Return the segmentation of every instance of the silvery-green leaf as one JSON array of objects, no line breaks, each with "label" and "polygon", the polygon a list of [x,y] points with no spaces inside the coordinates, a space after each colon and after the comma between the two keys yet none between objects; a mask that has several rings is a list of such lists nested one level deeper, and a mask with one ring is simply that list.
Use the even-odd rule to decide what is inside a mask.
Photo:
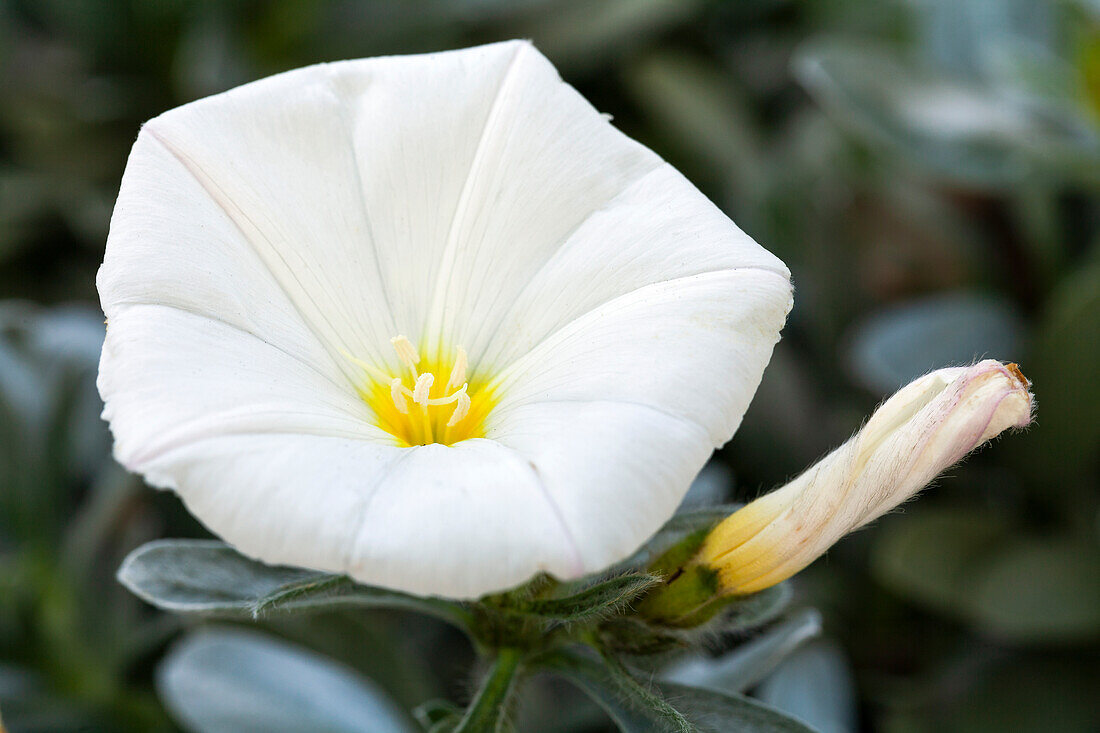
[{"label": "silvery-green leaf", "polygon": [[382,733],[404,733],[414,729],[381,689],[351,670],[305,650],[253,632],[225,629],[198,631],[175,646],[161,664],[156,678],[159,695],[178,722],[192,733],[271,733],[309,731],[332,733],[375,731]]},{"label": "silvery-green leaf", "polygon": [[1001,637],[1023,642],[1092,638],[1100,633],[1100,554],[1093,543],[1070,540],[1052,540],[1017,537],[1003,521],[964,510],[925,510],[911,512],[880,535],[874,548],[873,567],[877,577],[894,590],[935,609],[956,616]]},{"label": "silvery-green leaf", "polygon": [[877,579],[892,590],[924,605],[943,612],[965,615],[971,598],[975,574],[985,562],[988,555],[1001,545],[1011,531],[1004,520],[996,515],[965,509],[936,509],[922,508],[888,519],[889,526],[875,535],[875,543],[872,548],[872,569]]},{"label": "silvery-green leaf", "polygon": [[41,683],[34,672],[24,668],[6,663],[0,663],[0,701],[13,700],[27,697],[36,692],[41,687]]},{"label": "silvery-green leaf", "polygon": [[1004,41],[990,49],[984,60],[984,71],[993,83],[1006,88],[1017,88],[1041,98],[1047,103],[1077,109],[1080,104],[1082,77],[1069,61],[1058,55],[1049,47],[1020,40]]},{"label": "silvery-green leaf", "polygon": [[792,597],[792,592],[788,583],[781,583],[748,596],[741,597],[723,603],[720,613],[707,628],[712,631],[745,631],[757,628],[777,618],[788,606]]},{"label": "silvery-green leaf", "polygon": [[764,702],[806,723],[821,733],[851,733],[857,730],[857,702],[855,696],[855,685],[850,667],[843,652],[835,642],[823,639],[813,641],[797,650],[783,661],[775,671],[759,687],[756,694]]},{"label": "silvery-green leaf", "polygon": [[[99,415],[101,408],[92,379],[103,339],[102,317],[90,308],[78,307],[39,308],[28,303],[8,301],[0,304],[0,400],[18,421],[20,430],[38,437],[48,428],[51,410],[56,410],[59,399],[66,386],[83,387],[84,394],[78,394],[76,422],[67,426],[70,433],[83,433],[98,437],[107,433]],[[106,443],[102,440],[98,453],[103,453]]]},{"label": "silvery-green leaf", "polygon": [[1090,13],[1099,20],[1100,18],[1100,0],[1076,0],[1075,4],[1083,10]]},{"label": "silvery-green leaf", "polygon": [[162,540],[146,544],[132,552],[124,561],[118,573],[119,581],[144,600],[165,610],[186,613],[242,615],[257,616],[268,612],[328,608],[339,605],[366,608],[393,608],[427,613],[455,622],[465,619],[466,613],[461,604],[436,598],[428,598],[357,584],[346,577],[297,568],[270,566],[245,557],[226,544],[216,540]]},{"label": "silvery-green leaf", "polygon": [[1014,185],[1040,175],[1095,181],[1100,142],[1094,129],[1084,116],[1047,103],[1020,90],[1008,90],[969,79],[945,76],[907,61],[891,50],[837,41],[818,40],[804,47],[796,57],[795,71],[801,83],[833,117],[870,142],[890,148],[919,169],[965,184],[986,187]]},{"label": "silvery-green leaf", "polygon": [[1016,641],[1052,641],[1096,638],[1100,633],[1100,552],[1094,543],[1066,540],[1026,539],[1013,542],[989,559],[983,573],[973,579],[971,587],[971,613],[977,624],[996,635]]},{"label": "silvery-green leaf", "polygon": [[746,691],[766,677],[795,650],[821,633],[821,616],[815,609],[804,609],[760,635],[720,658],[698,655],[681,660],[663,672],[662,677],[666,681],[728,693]]},{"label": "silvery-green leaf", "polygon": [[810,733],[809,728],[769,707],[746,697],[668,683],[648,684],[614,663],[606,664],[578,653],[561,652],[544,661],[546,666],[572,682],[600,704],[623,733],[701,733],[735,731],[766,733]]},{"label": "silvery-green leaf", "polygon": [[959,292],[912,301],[874,314],[855,326],[848,357],[852,370],[867,387],[882,394],[889,394],[923,374],[944,366],[970,364],[985,358],[1007,358],[1023,352],[1022,335],[1024,327],[1021,317],[1007,301],[972,293]]},{"label": "silvery-green leaf", "polygon": [[915,0],[920,32],[920,46],[926,57],[938,67],[962,74],[976,75],[981,71],[988,56],[1005,43],[1026,40],[1036,44],[1045,44],[1051,41],[1055,25],[1052,3],[1018,0]]}]

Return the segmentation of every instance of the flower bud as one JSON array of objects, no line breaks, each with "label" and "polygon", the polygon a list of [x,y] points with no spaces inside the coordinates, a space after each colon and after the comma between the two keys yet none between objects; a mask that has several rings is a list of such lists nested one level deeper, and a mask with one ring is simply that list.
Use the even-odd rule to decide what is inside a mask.
[{"label": "flower bud", "polygon": [[720,592],[738,595],[757,592],[785,580],[811,563],[844,535],[886,513],[922,489],[938,475],[977,447],[1009,428],[1026,426],[1031,421],[1032,405],[1029,383],[1015,365],[986,360],[969,367],[941,369],[919,378],[896,393],[877,410],[858,434],[787,485],[758,499],[726,518],[707,535],[698,559],[718,573]]}]

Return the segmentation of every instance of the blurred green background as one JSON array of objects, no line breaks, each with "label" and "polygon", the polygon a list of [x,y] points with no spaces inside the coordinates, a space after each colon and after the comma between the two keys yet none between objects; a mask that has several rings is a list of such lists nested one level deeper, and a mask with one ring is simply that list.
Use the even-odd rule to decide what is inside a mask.
[{"label": "blurred green background", "polygon": [[[829,731],[1100,731],[1100,1],[1020,0],[280,0],[0,0],[0,709],[10,731],[177,731],[156,692],[159,663],[186,625],[131,598],[112,578],[124,553],[153,537],[204,535],[173,497],[146,489],[112,462],[93,381],[103,328],[93,283],[127,153],[141,122],[173,106],[269,74],[324,60],[448,49],[515,37],[531,38],[568,80],[621,127],[675,164],[752,236],[789,263],[796,285],[796,306],[745,424],[696,489],[695,501],[746,500],[790,477],[849,436],[883,396],[927,369],[989,357],[1018,361],[1035,386],[1039,421],[1027,434],[1008,436],[954,470],[918,500],[849,538],[795,581],[796,603],[821,609],[826,637],[781,666],[756,693]],[[404,710],[432,697],[464,698],[472,652],[461,637],[434,622],[405,614],[374,612],[264,621],[265,629],[367,674]],[[565,686],[547,683],[532,689],[520,730],[610,730],[601,715]]]}]

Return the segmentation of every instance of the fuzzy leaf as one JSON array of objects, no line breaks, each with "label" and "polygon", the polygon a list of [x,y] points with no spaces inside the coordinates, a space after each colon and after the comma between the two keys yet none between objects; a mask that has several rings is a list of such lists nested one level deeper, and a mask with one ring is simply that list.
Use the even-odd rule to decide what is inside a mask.
[{"label": "fuzzy leaf", "polygon": [[402,609],[430,614],[461,625],[469,615],[462,604],[441,599],[419,597],[395,591],[358,584],[346,577],[297,568],[271,566],[246,558],[224,543],[213,540],[161,540],[142,545],[124,560],[117,574],[120,582],[142,599],[164,610],[182,613],[258,616],[269,612],[331,608],[335,606]]},{"label": "fuzzy leaf", "polygon": [[683,660],[666,671],[663,677],[667,681],[724,692],[742,692],[754,686],[770,673],[797,648],[821,633],[822,623],[820,613],[812,609],[804,609],[726,655],[718,659],[702,656]]},{"label": "fuzzy leaf", "polygon": [[1003,300],[971,292],[956,292],[912,301],[880,311],[857,324],[851,341],[849,357],[850,366],[863,384],[880,394],[888,395],[920,376],[943,365],[972,363],[981,358],[1021,353],[1023,334],[1023,320],[1011,304]]},{"label": "fuzzy leaf", "polygon": [[818,639],[800,648],[784,660],[775,671],[756,689],[756,695],[764,702],[808,724],[822,733],[846,733],[857,729],[858,708],[855,691],[855,682],[850,666],[839,644],[832,641]]},{"label": "fuzzy leaf", "polygon": [[264,731],[272,733],[309,730],[335,732],[364,730],[364,721],[369,721],[371,731],[402,733],[413,729],[393,703],[375,685],[346,668],[313,653],[253,632],[222,629],[197,632],[173,648],[158,670],[158,687],[162,700],[185,729],[199,733]]},{"label": "fuzzy leaf", "polygon": [[735,730],[747,733],[812,733],[810,728],[760,703],[739,695],[726,694],[671,683],[645,684],[614,662],[606,664],[575,652],[561,652],[543,660],[543,664],[575,684],[602,706],[623,733],[706,733]]}]

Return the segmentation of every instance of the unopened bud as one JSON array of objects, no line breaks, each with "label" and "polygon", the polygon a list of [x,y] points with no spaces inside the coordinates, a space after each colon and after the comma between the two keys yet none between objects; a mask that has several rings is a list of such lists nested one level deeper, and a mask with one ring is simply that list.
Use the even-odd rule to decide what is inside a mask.
[{"label": "unopened bud", "polygon": [[971,451],[1007,429],[1025,427],[1031,420],[1033,402],[1028,383],[1015,365],[988,360],[969,367],[938,370],[916,380],[887,400],[852,439],[782,488],[768,494],[730,515],[713,529],[703,543],[698,560],[717,572],[722,593],[741,595],[757,592],[787,579],[811,563],[843,536],[898,506]]}]

